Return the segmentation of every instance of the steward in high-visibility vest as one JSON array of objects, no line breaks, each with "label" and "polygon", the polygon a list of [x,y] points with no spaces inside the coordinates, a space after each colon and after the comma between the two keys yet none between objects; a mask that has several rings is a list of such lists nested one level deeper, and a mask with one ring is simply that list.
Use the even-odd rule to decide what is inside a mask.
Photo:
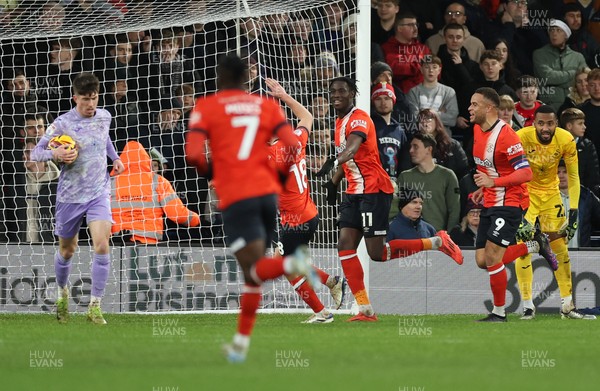
[{"label": "steward in high-visibility vest", "polygon": [[128,231],[131,235],[131,240],[136,242],[153,244],[163,239],[164,223],[163,215],[177,223],[191,227],[200,226],[200,220],[199,215],[185,207],[168,180],[162,176],[152,171],[150,157],[142,145],[135,141],[129,141],[125,147],[120,157],[125,167],[125,172],[111,178],[111,206],[114,223],[112,227],[112,233]]}]

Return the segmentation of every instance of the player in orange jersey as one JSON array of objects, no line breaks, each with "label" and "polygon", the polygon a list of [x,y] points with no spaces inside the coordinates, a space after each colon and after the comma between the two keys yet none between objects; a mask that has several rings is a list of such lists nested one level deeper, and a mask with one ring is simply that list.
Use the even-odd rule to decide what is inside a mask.
[{"label": "player in orange jersey", "polygon": [[[283,255],[293,253],[300,245],[307,245],[313,238],[319,222],[319,217],[317,209],[311,197],[307,177],[306,146],[313,123],[313,116],[304,106],[288,94],[282,86],[274,79],[266,79],[266,85],[270,89],[269,94],[277,98],[291,109],[299,121],[294,132],[302,148],[298,155],[277,140],[272,143],[271,150],[271,159],[279,171],[289,170],[289,174],[283,190],[279,197],[280,224],[280,235],[279,240],[280,250]],[[300,297],[310,306],[314,313],[305,323],[329,323],[333,321],[333,314],[326,310],[312,288],[306,282],[306,278],[302,276],[289,277],[290,282]],[[335,303],[335,308],[339,309],[342,304],[346,284],[344,278],[339,276],[331,276],[316,267],[321,283],[328,287]]]},{"label": "player in orange jersey", "polygon": [[328,159],[316,176],[323,176],[333,169],[335,170],[331,179],[325,186],[328,193],[328,202],[334,204],[338,185],[344,176],[348,182],[348,188],[339,209],[338,223],[340,230],[338,245],[338,252],[348,284],[355,297],[360,312],[349,321],[377,321],[364,285],[364,273],[356,251],[364,235],[368,254],[375,261],[384,262],[394,258],[404,257],[424,250],[437,249],[448,255],[459,264],[463,263],[462,253],[445,231],[441,231],[433,238],[409,240],[393,240],[386,243],[386,237],[389,224],[388,217],[394,190],[391,180],[380,163],[375,127],[370,117],[366,112],[355,107],[354,102],[357,91],[354,81],[345,77],[339,77],[332,80],[329,85],[330,100],[337,114],[335,140],[337,158]]},{"label": "player in orange jersey", "polygon": [[[261,286],[263,282],[284,275],[305,275],[311,285],[318,283],[318,277],[311,265],[307,247],[300,247],[293,256],[279,257],[265,257],[266,247],[275,228],[277,211],[277,195],[281,190],[277,173],[269,163],[269,141],[275,136],[289,148],[299,149],[299,144],[280,107],[272,100],[249,94],[243,88],[248,78],[248,64],[236,55],[227,55],[221,59],[217,68],[217,80],[219,91],[212,95],[197,101],[190,117],[189,131],[186,141],[186,157],[189,163],[197,168],[200,174],[206,174],[213,170],[213,182],[220,204],[227,244],[236,257],[244,274],[245,283],[241,297],[238,329],[231,344],[224,347],[229,362],[243,362],[246,357],[255,320],[261,297]],[[212,165],[207,160],[207,141],[210,146]]]},{"label": "player in orange jersey", "polygon": [[481,213],[476,242],[476,261],[479,267],[484,267],[488,270],[494,305],[493,311],[480,322],[506,322],[505,306],[507,277],[503,260],[507,247],[515,241],[515,236],[522,220],[522,206],[528,203],[523,199],[528,196],[523,190],[522,185],[532,179],[532,173],[519,138],[510,126],[498,117],[499,95],[491,88],[484,87],[476,90],[472,97],[469,108],[470,122],[474,124],[474,139],[473,156],[478,169],[473,179],[479,188],[474,194],[474,201],[479,202],[483,196],[484,207]]}]

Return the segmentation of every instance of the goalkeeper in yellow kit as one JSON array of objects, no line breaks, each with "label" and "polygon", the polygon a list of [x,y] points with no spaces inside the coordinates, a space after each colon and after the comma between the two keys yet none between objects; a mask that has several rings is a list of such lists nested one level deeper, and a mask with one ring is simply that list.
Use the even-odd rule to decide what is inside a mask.
[{"label": "goalkeeper in yellow kit", "polygon": [[[523,128],[517,132],[522,144],[533,173],[533,178],[527,185],[531,204],[526,212],[524,224],[532,228],[538,218],[541,230],[549,236],[551,247],[559,262],[559,266],[555,273],[561,295],[561,317],[573,319],[590,319],[595,317],[580,313],[575,307],[572,296],[571,266],[566,242],[573,237],[577,228],[578,206],[580,191],[577,150],[574,138],[568,131],[557,126],[558,120],[556,113],[552,107],[544,105],[535,111],[533,125]],[[517,259],[515,268],[524,308],[524,314],[520,319],[529,320],[535,318],[535,309],[532,298],[533,274],[531,263],[531,255]],[[559,189],[558,166],[561,159],[565,162],[568,176],[570,209],[567,221]]]}]

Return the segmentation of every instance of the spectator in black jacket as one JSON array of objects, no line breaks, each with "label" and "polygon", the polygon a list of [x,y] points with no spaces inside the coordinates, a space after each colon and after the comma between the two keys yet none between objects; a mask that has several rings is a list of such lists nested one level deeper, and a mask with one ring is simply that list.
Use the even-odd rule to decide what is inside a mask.
[{"label": "spectator in black jacket", "polygon": [[[584,186],[581,185],[578,212],[579,222],[576,234],[568,244],[569,248],[592,247],[591,238],[592,230],[600,228],[600,199]],[[568,216],[569,209],[568,176],[566,172],[566,168],[562,160],[558,167],[559,187],[565,208],[565,212]]]},{"label": "spectator in black jacket", "polygon": [[566,22],[572,33],[567,42],[568,46],[575,51],[580,52],[584,57],[589,67],[596,67],[595,59],[600,47],[592,35],[587,30],[585,23],[582,19],[581,5],[577,2],[564,4],[562,18],[560,18]]},{"label": "spectator in black jacket", "polygon": [[591,190],[597,195],[600,193],[600,167],[597,152],[593,143],[588,139],[584,137],[586,129],[585,120],[585,114],[580,110],[576,108],[568,108],[561,114],[560,119],[562,127],[570,132],[575,139],[577,147],[578,153],[579,176],[582,185]]},{"label": "spectator in black jacket", "polygon": [[402,239],[419,239],[426,238],[436,235],[436,230],[433,226],[422,219],[423,200],[419,195],[419,191],[411,190],[404,188],[399,188],[398,193],[398,206],[399,212],[390,224],[387,236],[387,240]]}]

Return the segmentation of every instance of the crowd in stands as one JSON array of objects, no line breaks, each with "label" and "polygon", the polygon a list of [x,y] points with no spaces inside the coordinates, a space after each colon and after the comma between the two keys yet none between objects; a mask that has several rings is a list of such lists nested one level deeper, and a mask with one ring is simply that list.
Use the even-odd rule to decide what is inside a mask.
[{"label": "crowd in stands", "polygon": [[[490,0],[372,0],[371,29],[371,54],[370,75],[356,75],[357,14],[354,1],[337,1],[310,11],[240,19],[239,31],[234,20],[139,31],[121,28],[130,20],[156,20],[160,15],[152,10],[169,2],[124,0],[59,0],[37,1],[0,1],[0,28],[34,28],[44,32],[46,39],[0,39],[2,94],[1,114],[2,188],[2,241],[33,242],[52,240],[52,197],[58,166],[29,162],[27,153],[56,116],[72,109],[71,81],[81,71],[93,72],[102,82],[100,105],[113,114],[112,138],[120,154],[130,140],[138,141],[147,151],[157,152],[156,167],[171,184],[184,205],[201,218],[201,228],[188,228],[169,223],[162,240],[212,239],[223,234],[215,226],[219,221],[209,183],[186,164],[183,146],[193,100],[215,90],[215,66],[219,55],[236,49],[238,40],[251,72],[248,90],[264,94],[266,77],[277,79],[291,95],[309,108],[315,119],[307,150],[308,174],[324,225],[318,241],[335,243],[335,210],[327,205],[314,174],[334,151],[334,120],[328,97],[328,80],[341,75],[359,79],[370,77],[372,91],[359,91],[372,97],[371,115],[376,126],[382,164],[394,182],[406,190],[420,190],[423,218],[438,230],[455,228],[464,234],[466,227],[472,226],[477,209],[468,203],[468,195],[473,191],[472,128],[467,110],[472,93],[479,87],[491,87],[501,95],[500,116],[516,130],[532,124],[534,111],[542,104],[552,105],[559,115],[576,108],[561,124],[577,138],[581,181],[595,201],[600,191],[600,175],[597,152],[600,142],[600,1]],[[66,33],[74,26],[96,23],[111,23],[119,33],[74,36]],[[200,12],[214,5],[212,1],[174,1],[170,4],[184,12]],[[584,122],[583,130],[572,123],[575,116]],[[399,212],[397,200],[390,219]],[[598,227],[591,223],[588,235]],[[589,238],[578,243],[590,244]]]}]

